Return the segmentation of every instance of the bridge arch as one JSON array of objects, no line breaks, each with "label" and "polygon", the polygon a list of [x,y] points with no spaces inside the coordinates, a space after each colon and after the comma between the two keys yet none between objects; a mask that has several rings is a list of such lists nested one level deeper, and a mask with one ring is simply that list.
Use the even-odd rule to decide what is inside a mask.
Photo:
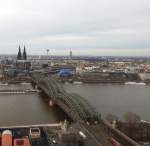
[{"label": "bridge arch", "polygon": [[97,117],[98,116],[94,109],[91,106],[84,98],[76,94],[73,94],[67,93],[57,80],[53,77],[47,76],[45,76],[41,74],[33,74],[33,81],[34,79],[36,84],[37,83],[40,88],[53,100],[55,104],[57,104],[71,117],[75,120],[92,121],[93,117]]}]

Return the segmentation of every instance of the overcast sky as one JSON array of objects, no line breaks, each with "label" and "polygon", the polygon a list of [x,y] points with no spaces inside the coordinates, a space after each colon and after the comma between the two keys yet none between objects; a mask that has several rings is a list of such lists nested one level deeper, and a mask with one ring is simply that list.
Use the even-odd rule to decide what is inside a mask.
[{"label": "overcast sky", "polygon": [[65,55],[69,54],[70,49],[72,50],[74,55],[133,55],[146,55],[150,56],[150,0],[0,0],[0,54],[4,54],[17,53],[19,44],[23,47],[24,43],[27,47],[28,54],[46,54],[46,49],[49,49],[52,55],[60,54]]}]

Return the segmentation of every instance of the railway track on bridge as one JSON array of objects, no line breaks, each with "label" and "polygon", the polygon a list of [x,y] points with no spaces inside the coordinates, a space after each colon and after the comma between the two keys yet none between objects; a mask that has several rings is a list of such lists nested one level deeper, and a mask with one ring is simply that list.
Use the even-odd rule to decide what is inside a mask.
[{"label": "railway track on bridge", "polygon": [[60,107],[71,117],[76,121],[80,120],[81,121],[85,121],[91,123],[98,122],[99,118],[97,113],[85,99],[77,94],[73,94],[67,93],[57,80],[54,78],[49,76],[45,76],[41,74],[37,73],[35,73],[31,75],[33,80],[33,82],[35,82],[39,88],[41,88],[51,99],[54,103],[59,104]]},{"label": "railway track on bridge", "polygon": [[[32,81],[35,84],[49,96],[50,100],[51,100],[61,108],[67,115],[73,119],[73,121],[79,122],[84,128],[83,129],[93,137],[97,143],[100,143],[100,145],[105,146],[111,146],[111,145],[108,141],[107,137],[108,135],[108,131],[113,135],[119,140],[121,139],[121,141],[119,142],[123,143],[123,146],[139,146],[139,145],[128,137],[124,135],[124,134],[117,130],[112,128],[110,125],[104,122],[101,121],[103,121],[100,116],[94,109],[84,98],[77,94],[72,93],[74,94],[67,93],[57,80],[53,77],[51,76],[47,76],[40,73],[31,73]],[[90,127],[93,125],[95,127]],[[103,126],[105,130],[102,129]]]}]

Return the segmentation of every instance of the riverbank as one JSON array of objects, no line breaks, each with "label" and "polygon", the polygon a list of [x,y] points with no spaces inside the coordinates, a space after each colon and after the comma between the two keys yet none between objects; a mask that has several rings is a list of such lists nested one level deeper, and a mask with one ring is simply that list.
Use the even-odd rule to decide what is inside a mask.
[{"label": "riverbank", "polygon": [[115,72],[85,72],[81,74],[76,74],[72,76],[68,77],[58,77],[59,80],[64,83],[66,82],[75,83],[86,83],[93,84],[97,83],[108,84],[124,84],[128,82],[132,82],[139,83],[144,82],[142,83],[149,84],[150,82],[150,80],[146,78],[145,79],[143,74],[141,77],[141,74],[135,73],[131,73]]}]

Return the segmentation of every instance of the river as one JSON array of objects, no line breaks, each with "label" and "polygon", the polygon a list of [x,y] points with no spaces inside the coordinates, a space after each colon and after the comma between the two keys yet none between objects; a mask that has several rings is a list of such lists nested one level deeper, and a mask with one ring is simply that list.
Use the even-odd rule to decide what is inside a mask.
[{"label": "river", "polygon": [[[121,118],[122,118],[124,113],[129,111],[134,112],[141,116],[142,119],[150,121],[150,116],[149,112],[150,106],[150,86],[134,85],[128,85],[94,84],[84,84],[80,85],[68,84],[64,85],[65,89],[69,92],[77,93],[81,95],[88,100],[93,107],[104,117],[109,113],[114,114]],[[65,120],[66,116],[59,108],[54,106],[50,107],[48,104],[47,99],[44,94],[34,93],[36,94],[0,94],[0,126],[16,125],[41,124],[59,122]],[[30,89],[33,87],[29,84],[25,84],[21,85],[17,83],[16,85],[0,86],[0,90],[5,89]]]},{"label": "river", "polygon": [[138,85],[122,85],[102,84],[85,84],[77,85],[71,84],[67,84],[66,83],[65,88],[68,92],[72,92],[80,94],[82,96],[87,99],[96,110],[97,111],[104,117],[109,113],[113,114],[117,116],[121,119],[123,119],[123,117],[124,113],[129,112],[133,112],[139,115],[142,119],[150,121],[150,116],[149,112],[150,108],[150,86]]},{"label": "river", "polygon": [[[56,107],[51,107],[48,105],[47,98],[42,94],[43,95],[37,93],[33,94],[0,94],[0,126],[17,125],[39,124],[42,124],[51,123],[63,121],[65,117],[64,113],[58,108]],[[11,85],[11,84],[7,86],[1,85],[0,86],[0,90],[5,89],[30,89],[33,87],[29,84],[25,84],[23,85],[19,84]]]}]

